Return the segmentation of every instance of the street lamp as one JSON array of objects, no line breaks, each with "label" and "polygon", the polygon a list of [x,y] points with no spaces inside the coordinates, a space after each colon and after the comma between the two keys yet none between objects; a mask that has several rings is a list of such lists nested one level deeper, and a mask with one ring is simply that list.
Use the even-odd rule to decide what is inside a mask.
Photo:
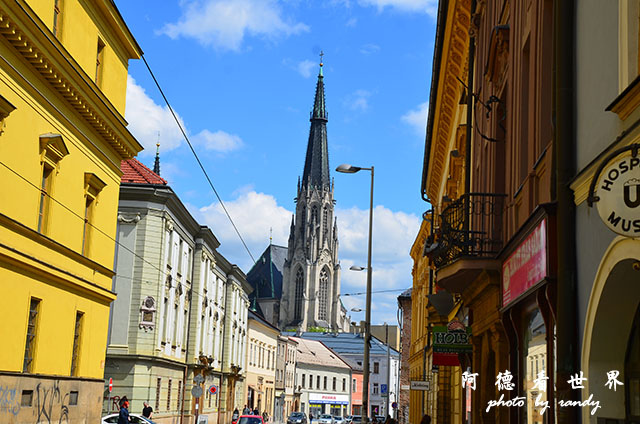
[{"label": "street lamp", "polygon": [[360,308],[357,308],[353,307],[355,308],[351,308],[351,312],[361,312],[364,311]]},{"label": "street lamp", "polygon": [[[373,209],[374,166],[369,168],[361,167],[357,167],[347,164],[342,164],[336,168],[336,172],[347,173],[355,173],[361,170],[367,170],[371,171],[371,182],[370,199],[369,222],[368,247],[367,277],[366,294],[365,330],[363,368],[363,410],[364,408],[363,421],[369,422],[369,379],[370,363],[369,365],[370,347],[369,345],[371,336],[370,328],[371,314],[372,269],[371,265],[372,251],[372,231]],[[352,266],[351,270],[361,270],[364,268]]]}]

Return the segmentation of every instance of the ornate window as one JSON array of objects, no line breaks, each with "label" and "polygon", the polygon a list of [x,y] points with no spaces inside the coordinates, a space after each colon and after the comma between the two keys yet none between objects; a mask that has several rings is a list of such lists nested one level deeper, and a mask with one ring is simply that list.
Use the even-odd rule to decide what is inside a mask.
[{"label": "ornate window", "polygon": [[317,206],[314,205],[312,208],[311,215],[311,219],[312,223],[316,224],[317,226],[318,222],[318,210]]},{"label": "ornate window", "polygon": [[323,209],[323,234],[326,238],[326,236],[328,232],[328,210],[326,206]]},{"label": "ornate window", "polygon": [[296,273],[295,286],[295,319],[300,320],[302,319],[303,300],[304,284],[304,277],[302,269],[299,267]]},{"label": "ornate window", "polygon": [[328,274],[326,268],[321,271],[320,275],[319,290],[319,306],[318,319],[327,321],[328,299]]}]

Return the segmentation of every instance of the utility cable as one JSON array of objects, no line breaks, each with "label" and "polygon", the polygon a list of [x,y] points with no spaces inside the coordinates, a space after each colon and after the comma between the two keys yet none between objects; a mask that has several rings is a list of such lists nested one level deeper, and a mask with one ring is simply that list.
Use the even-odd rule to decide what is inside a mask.
[{"label": "utility cable", "polygon": [[[373,291],[370,293],[382,293],[395,292],[404,291],[408,289],[406,288],[402,288],[404,289],[395,289],[383,290]],[[367,292],[358,292],[356,293],[340,294],[340,297],[363,295],[367,294],[365,293]]]},{"label": "utility cable", "polygon": [[255,264],[256,261],[240,233],[212,182],[187,135],[185,130],[174,111],[166,96],[143,54],[141,56],[154,82],[165,102],[181,132],[189,147],[215,195],[241,241],[244,247]]},{"label": "utility cable", "polygon": [[[116,244],[144,262],[159,272],[165,279],[172,274],[164,270],[164,271],[155,264],[149,261],[126,246],[121,243],[110,235],[92,223],[83,216],[79,214],[66,205],[49,194],[45,192],[45,196],[91,227],[112,241]],[[0,160],[0,165],[1,165],[15,175],[40,192],[42,192],[42,189],[15,170]],[[116,274],[117,277],[123,277],[134,281],[133,277],[124,276],[120,274]],[[191,290],[191,295],[195,295],[203,298],[205,297]]]}]

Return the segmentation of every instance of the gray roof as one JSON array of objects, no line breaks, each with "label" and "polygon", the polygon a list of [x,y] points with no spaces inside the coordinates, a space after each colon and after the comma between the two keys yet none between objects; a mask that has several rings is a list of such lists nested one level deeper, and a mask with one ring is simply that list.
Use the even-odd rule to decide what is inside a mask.
[{"label": "gray roof", "polygon": [[[363,354],[364,350],[364,341],[363,334],[343,333],[304,332],[300,337],[304,339],[318,340],[334,351],[339,354]],[[372,336],[370,352],[371,355],[387,355],[387,347],[383,342]],[[392,348],[389,348],[390,356],[398,357],[398,352]]]}]

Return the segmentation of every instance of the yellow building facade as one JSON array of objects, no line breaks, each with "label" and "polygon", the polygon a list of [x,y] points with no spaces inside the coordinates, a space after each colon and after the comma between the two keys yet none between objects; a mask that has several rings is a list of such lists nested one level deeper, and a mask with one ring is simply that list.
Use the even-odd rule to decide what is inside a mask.
[{"label": "yellow building facade", "polygon": [[3,291],[0,301],[0,389],[5,395],[0,422],[31,423],[47,418],[53,421],[95,422],[99,420],[104,387],[103,373],[110,303],[115,299],[112,282],[121,159],[133,158],[142,148],[127,129],[124,114],[128,60],[140,57],[141,51],[113,3],[108,0],[18,0],[0,3],[0,187],[0,279]]}]

